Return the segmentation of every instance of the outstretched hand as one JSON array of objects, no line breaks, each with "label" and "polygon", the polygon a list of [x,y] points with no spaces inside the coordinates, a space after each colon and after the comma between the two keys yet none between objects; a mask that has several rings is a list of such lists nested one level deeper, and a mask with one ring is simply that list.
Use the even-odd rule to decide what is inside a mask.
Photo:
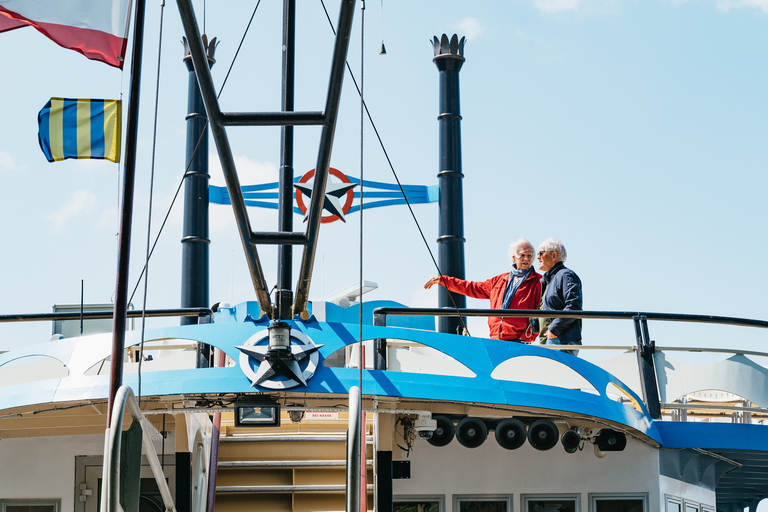
[{"label": "outstretched hand", "polygon": [[440,278],[438,277],[433,277],[426,282],[424,286],[425,289],[429,289],[433,286],[440,283]]}]

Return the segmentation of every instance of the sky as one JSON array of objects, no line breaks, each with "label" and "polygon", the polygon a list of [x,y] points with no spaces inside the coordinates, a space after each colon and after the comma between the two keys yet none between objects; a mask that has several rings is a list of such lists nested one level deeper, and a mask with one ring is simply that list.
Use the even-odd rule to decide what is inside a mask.
[{"label": "sky", "polygon": [[[368,0],[364,17],[356,10],[348,59],[399,180],[404,184],[436,185],[438,168],[438,77],[429,40],[442,34],[466,36],[465,63],[460,74],[466,278],[480,281],[509,270],[508,246],[519,237],[537,244],[550,237],[562,239],[568,252],[567,266],[581,276],[586,310],[673,312],[767,319],[765,304],[768,274],[760,270],[768,245],[764,232],[768,180],[768,0],[533,0],[424,2]],[[37,142],[37,113],[51,96],[128,99],[129,66],[122,72],[57,46],[31,28],[1,33],[0,172],[3,181],[0,313],[48,313],[53,304],[79,303],[82,283],[85,303],[109,303],[114,299],[121,166],[103,161],[46,162]],[[182,30],[175,2],[148,1],[130,279],[133,288],[146,258],[152,162],[154,167],[150,236],[154,241],[164,217],[169,216],[149,265],[147,309],[179,307],[182,201],[172,202],[184,171],[187,71],[183,63]],[[437,254],[437,205],[414,205],[415,222],[405,206],[365,210],[361,243],[359,213],[322,227],[310,295],[313,301],[358,282],[361,245],[364,279],[379,285],[364,300],[393,300],[414,307],[436,307],[437,292],[422,287],[436,272],[429,253]],[[224,8],[198,0],[194,4],[206,34],[219,40],[212,75],[218,89],[232,66],[220,99],[224,111],[275,111],[280,109],[281,1],[261,1],[233,66],[234,58],[256,2],[229,0]],[[323,110],[333,37],[320,0],[298,1],[296,110]],[[230,208],[210,206],[211,303],[256,300]],[[229,128],[229,135],[243,185],[276,181],[279,158],[279,128]],[[656,322],[649,329],[659,346],[721,346],[765,350],[768,332],[752,328],[717,328]],[[360,101],[347,74],[331,165],[350,176],[361,177]],[[587,322],[584,326],[584,345],[632,345],[635,338],[631,322]],[[365,179],[393,183],[393,174],[369,124],[365,123],[362,171]],[[51,324],[0,324],[0,350],[49,339]],[[304,126],[296,130],[295,170],[299,176],[315,166],[319,129]],[[273,210],[250,209],[254,230],[276,230],[278,220]],[[276,251],[270,247],[258,249],[269,287],[276,283]],[[211,141],[211,184],[224,185],[218,159]],[[488,335],[483,319],[469,322],[472,335]],[[335,24],[339,1],[324,0]],[[143,282],[132,301],[137,309],[144,303]],[[486,301],[468,299],[468,307],[488,308]],[[301,251],[295,250],[294,281]],[[301,216],[294,216],[295,229],[302,229]],[[388,54],[378,54],[383,39]]]},{"label": "sky", "polygon": [[[768,0],[540,0],[411,2],[383,0],[367,2],[364,17],[356,10],[348,59],[399,180],[405,184],[436,185],[438,168],[438,73],[432,61],[431,37],[454,33],[467,38],[460,80],[466,278],[480,281],[509,270],[508,246],[520,237],[536,245],[550,237],[562,239],[569,254],[566,264],[582,278],[586,310],[674,312],[765,319],[764,297],[768,276],[759,269],[768,244],[760,227],[766,217],[768,106]],[[37,142],[37,113],[51,96],[128,99],[129,65],[123,72],[59,47],[34,30],[25,28],[1,34],[3,79],[0,86],[0,174],[4,182],[0,310],[4,314],[48,312],[53,304],[79,303],[82,280],[85,303],[110,303],[114,297],[121,165],[100,161],[46,162]],[[131,249],[131,290],[136,284],[146,256],[152,162],[151,239],[155,239],[165,214],[168,218],[149,266],[147,309],[179,307],[182,200],[172,201],[184,172],[187,71],[183,63],[182,30],[176,2],[147,4],[136,193]],[[403,206],[365,210],[361,245],[359,213],[322,227],[309,299],[314,301],[359,281],[362,245],[363,279],[379,285],[364,300],[394,300],[413,307],[436,307],[437,293],[422,286],[436,271],[429,253],[437,254],[437,205],[414,205],[415,221]],[[281,1],[261,1],[233,66],[233,61],[256,2],[232,0],[223,9],[197,0],[194,4],[207,35],[219,38],[212,75],[218,89],[232,67],[220,100],[224,111],[275,111],[280,109]],[[320,0],[300,0],[297,13],[297,110],[323,110],[333,37]],[[210,206],[211,303],[255,300],[232,213],[228,206]],[[228,128],[243,185],[276,181],[279,164],[279,128]],[[740,346],[763,351],[768,333],[754,328],[708,328],[652,322],[651,335],[660,346]],[[346,75],[331,165],[350,176],[361,177],[360,99]],[[635,338],[631,322],[591,322],[584,325],[584,345],[632,345]],[[393,174],[369,124],[365,123],[362,172],[366,180],[394,183]],[[50,335],[50,323],[0,325],[0,348],[44,340]],[[295,168],[297,176],[315,167],[319,129],[312,127],[296,128]],[[274,210],[249,209],[254,230],[276,230],[278,219]],[[269,287],[276,283],[276,250],[265,246],[259,253]],[[224,185],[213,141],[210,154],[212,185]],[[487,336],[485,321],[470,321],[473,335]],[[339,1],[324,0],[335,24]],[[143,281],[132,301],[138,309],[144,303]],[[488,307],[487,301],[468,299],[468,307]],[[296,249],[293,279],[297,277],[301,251]],[[295,215],[294,227],[303,230],[302,217]],[[383,39],[388,54],[378,54]]]}]

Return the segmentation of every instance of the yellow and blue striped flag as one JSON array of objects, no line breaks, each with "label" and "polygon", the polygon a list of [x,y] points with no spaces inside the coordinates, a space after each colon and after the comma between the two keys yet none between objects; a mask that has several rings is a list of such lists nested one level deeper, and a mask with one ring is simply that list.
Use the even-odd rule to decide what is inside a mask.
[{"label": "yellow and blue striped flag", "polygon": [[104,159],[116,162],[120,161],[121,135],[121,100],[83,99],[51,98],[38,115],[40,147],[49,162],[59,161],[70,158],[79,159]]}]

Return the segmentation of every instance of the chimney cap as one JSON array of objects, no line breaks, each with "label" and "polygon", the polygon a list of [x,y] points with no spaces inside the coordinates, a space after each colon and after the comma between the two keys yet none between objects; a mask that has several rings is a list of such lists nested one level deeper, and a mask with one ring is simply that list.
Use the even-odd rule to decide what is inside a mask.
[{"label": "chimney cap", "polygon": [[435,58],[446,56],[451,56],[464,59],[463,55],[464,53],[464,44],[467,38],[463,37],[459,40],[457,34],[455,34],[449,39],[447,35],[443,34],[441,38],[434,36],[431,42],[433,45]]}]

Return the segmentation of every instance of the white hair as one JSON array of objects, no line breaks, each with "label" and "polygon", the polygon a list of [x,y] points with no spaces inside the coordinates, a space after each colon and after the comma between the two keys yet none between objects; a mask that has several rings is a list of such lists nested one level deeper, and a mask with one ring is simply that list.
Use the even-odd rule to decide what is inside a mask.
[{"label": "white hair", "polygon": [[535,249],[533,245],[528,240],[520,238],[515,242],[510,245],[509,250],[509,257],[512,259],[517,253],[518,248],[525,246],[530,247],[531,251],[535,253]]},{"label": "white hair", "polygon": [[551,238],[542,242],[539,246],[539,251],[552,252],[556,252],[558,256],[558,261],[565,262],[567,258],[567,253],[562,241],[558,240],[560,239]]}]

